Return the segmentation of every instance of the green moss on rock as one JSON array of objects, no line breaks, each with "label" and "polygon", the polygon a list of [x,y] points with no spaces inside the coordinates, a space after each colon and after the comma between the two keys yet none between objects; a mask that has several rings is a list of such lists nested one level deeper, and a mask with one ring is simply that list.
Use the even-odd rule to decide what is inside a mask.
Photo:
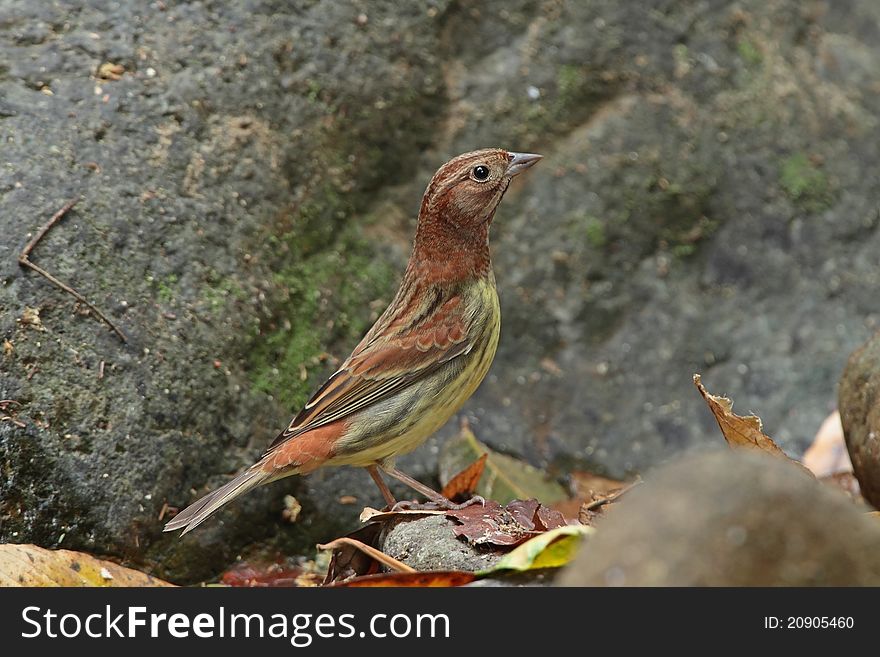
[{"label": "green moss on rock", "polygon": [[753,41],[747,38],[742,38],[737,43],[737,51],[740,57],[748,66],[753,67],[760,66],[763,62],[763,55],[759,49]]},{"label": "green moss on rock", "polygon": [[828,208],[833,200],[833,192],[831,184],[827,176],[803,153],[798,153],[784,159],[780,164],[779,173],[779,181],[783,190],[790,199],[804,209],[811,212],[819,212]]},{"label": "green moss on rock", "polygon": [[332,364],[327,352],[346,353],[353,347],[382,309],[390,294],[395,275],[393,268],[361,234],[360,225],[348,219],[354,212],[352,202],[329,183],[294,213],[290,228],[272,240],[275,252],[283,254],[275,271],[273,288],[280,294],[272,317],[261,325],[260,333],[253,341],[249,354],[250,374],[254,389],[273,396],[285,407],[295,411],[303,404]]}]

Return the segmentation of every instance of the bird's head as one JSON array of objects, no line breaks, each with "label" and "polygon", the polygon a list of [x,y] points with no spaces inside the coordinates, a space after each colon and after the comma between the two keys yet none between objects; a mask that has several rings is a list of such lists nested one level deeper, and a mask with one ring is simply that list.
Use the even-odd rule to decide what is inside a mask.
[{"label": "bird's head", "polygon": [[414,249],[409,268],[411,272],[419,271],[422,277],[447,281],[486,276],[491,270],[488,242],[488,230],[497,208],[512,179],[541,159],[541,155],[512,152],[501,149],[485,149],[459,155],[442,166],[433,177],[423,197]]},{"label": "bird's head", "polygon": [[512,178],[536,163],[542,156],[535,154],[511,152],[501,149],[484,149],[459,155],[442,166],[433,177],[424,195],[419,221],[432,218],[450,223],[463,230],[481,227],[490,222]]}]

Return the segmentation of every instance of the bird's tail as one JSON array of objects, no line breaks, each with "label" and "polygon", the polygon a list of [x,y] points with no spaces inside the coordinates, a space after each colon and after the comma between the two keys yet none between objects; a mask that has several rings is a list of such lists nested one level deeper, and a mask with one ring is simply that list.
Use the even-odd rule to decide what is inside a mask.
[{"label": "bird's tail", "polygon": [[163,531],[168,532],[183,528],[182,536],[197,527],[222,506],[242,494],[272,479],[272,475],[261,468],[262,462],[246,470],[221,487],[203,497],[187,507],[166,524]]}]

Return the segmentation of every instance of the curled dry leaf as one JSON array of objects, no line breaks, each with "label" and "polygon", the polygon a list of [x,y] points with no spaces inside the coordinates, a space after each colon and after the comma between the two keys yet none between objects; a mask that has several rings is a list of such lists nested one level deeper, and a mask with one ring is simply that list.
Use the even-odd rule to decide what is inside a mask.
[{"label": "curled dry leaf", "polygon": [[386,554],[374,547],[350,536],[335,539],[327,544],[320,544],[316,547],[321,550],[333,550],[344,547],[350,547],[359,550],[383,565],[395,571],[402,572],[416,572],[413,568]]},{"label": "curled dry leaf", "polygon": [[[341,544],[333,550],[324,583],[325,586],[335,582],[345,581],[354,577],[370,574],[378,573],[381,565],[372,557],[351,544]],[[372,546],[376,545],[382,532],[383,524],[379,522],[372,522],[347,535],[347,537]]]},{"label": "curled dry leaf", "polygon": [[755,415],[739,416],[733,413],[731,400],[727,398],[710,394],[703,385],[699,374],[694,374],[693,380],[695,385],[706,402],[717,422],[725,439],[732,448],[742,448],[756,450],[791,461],[809,472],[801,463],[792,459],[781,450],[772,439],[763,432],[761,419]]},{"label": "curled dry leaf", "polygon": [[449,483],[453,477],[482,456],[487,454],[483,473],[474,492],[488,500],[493,499],[503,504],[518,499],[536,498],[549,505],[566,499],[568,495],[564,487],[537,468],[526,462],[494,451],[478,440],[468,426],[464,425],[457,436],[453,437],[443,445],[440,456],[440,481],[444,484]]},{"label": "curled dry leaf", "polygon": [[166,587],[174,585],[144,573],[107,561],[98,559],[87,554],[68,550],[50,550],[27,544],[2,544],[0,548],[0,586],[7,587]]},{"label": "curled dry leaf", "polygon": [[442,489],[441,494],[449,500],[462,502],[470,498],[476,492],[478,484],[483,474],[488,456],[488,453],[484,453],[478,459],[463,469],[450,479]]}]

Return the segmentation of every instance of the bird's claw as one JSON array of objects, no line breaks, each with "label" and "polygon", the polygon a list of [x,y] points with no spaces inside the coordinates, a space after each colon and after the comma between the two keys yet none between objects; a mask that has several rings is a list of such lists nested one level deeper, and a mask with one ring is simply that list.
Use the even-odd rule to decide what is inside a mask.
[{"label": "bird's claw", "polygon": [[445,498],[437,500],[421,503],[414,501],[399,501],[391,507],[390,511],[395,512],[411,510],[416,511],[443,510],[461,510],[478,503],[485,507],[486,501],[482,496],[476,495],[462,503],[455,503]]},{"label": "bird's claw", "polygon": [[481,506],[485,507],[487,501],[482,496],[476,495],[460,504],[453,503],[448,500],[442,506],[447,510],[460,510],[479,503]]}]

